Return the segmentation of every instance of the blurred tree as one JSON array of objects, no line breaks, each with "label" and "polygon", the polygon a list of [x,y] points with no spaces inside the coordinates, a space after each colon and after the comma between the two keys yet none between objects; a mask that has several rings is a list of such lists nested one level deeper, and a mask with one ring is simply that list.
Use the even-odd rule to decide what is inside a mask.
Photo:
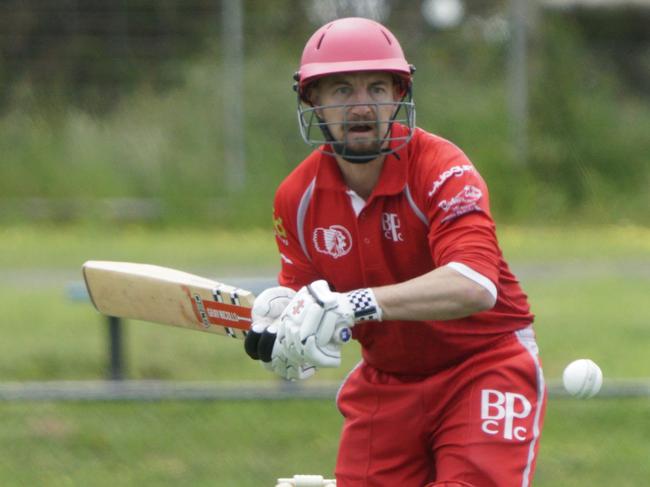
[{"label": "blurred tree", "polygon": [[565,14],[573,18],[584,39],[585,43],[594,54],[600,58],[601,62],[605,67],[610,66],[615,69],[628,86],[645,95],[650,95],[650,6],[635,5],[631,4],[616,7],[613,1],[610,6],[601,8],[577,8]]},{"label": "blurred tree", "polygon": [[646,191],[648,168],[647,149],[650,143],[645,126],[629,123],[636,118],[630,106],[643,107],[646,102],[643,97],[631,93],[624,88],[631,81],[613,68],[615,61],[594,48],[594,39],[585,34],[581,20],[577,17],[554,13],[545,16],[540,42],[536,49],[531,95],[531,169],[535,177],[548,189],[552,188],[565,210],[573,211],[599,197],[608,206],[611,195]]},{"label": "blurred tree", "polygon": [[121,95],[128,92],[139,83],[147,83],[158,89],[175,84],[180,78],[179,73],[170,67],[177,61],[190,58],[204,49],[210,32],[216,28],[219,3],[213,0],[122,0],[110,2],[98,0],[5,0],[0,6],[0,111],[4,110],[20,85],[28,84],[35,94],[62,97],[64,103],[72,103],[87,109],[102,111],[109,110]]},{"label": "blurred tree", "polygon": [[590,5],[577,3],[565,8],[550,9],[555,16],[571,23],[584,41],[584,47],[598,57],[601,64],[615,71],[632,89],[645,96],[650,95],[650,27],[650,5],[639,2],[625,2],[611,1]]}]

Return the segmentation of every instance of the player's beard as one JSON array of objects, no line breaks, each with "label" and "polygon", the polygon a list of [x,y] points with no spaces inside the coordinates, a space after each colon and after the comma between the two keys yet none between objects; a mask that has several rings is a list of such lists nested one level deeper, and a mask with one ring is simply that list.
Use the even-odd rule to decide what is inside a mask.
[{"label": "player's beard", "polygon": [[[345,160],[352,163],[361,164],[367,163],[381,156],[385,148],[386,142],[385,138],[388,134],[390,130],[390,124],[387,122],[378,122],[374,119],[348,121],[352,125],[343,129],[343,141],[333,140],[331,144],[335,152]],[[350,141],[351,136],[355,133],[353,128],[360,125],[368,125],[372,130],[356,141]]]}]

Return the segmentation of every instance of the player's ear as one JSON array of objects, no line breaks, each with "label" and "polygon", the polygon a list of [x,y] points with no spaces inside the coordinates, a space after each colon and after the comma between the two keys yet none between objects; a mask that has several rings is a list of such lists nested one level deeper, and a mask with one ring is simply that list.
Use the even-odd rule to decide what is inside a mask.
[{"label": "player's ear", "polygon": [[320,107],[321,103],[321,98],[319,93],[317,89],[315,89],[310,92],[310,98],[309,98],[311,106],[316,108],[315,112],[318,117],[322,119],[323,115],[322,111],[317,107]]},{"label": "player's ear", "polygon": [[406,95],[407,89],[404,83],[401,79],[396,76],[392,76],[392,88],[394,101],[400,101]]},{"label": "player's ear", "polygon": [[320,89],[320,84],[318,79],[308,85],[305,90],[305,98],[310,105],[315,107],[320,105],[321,94]]}]

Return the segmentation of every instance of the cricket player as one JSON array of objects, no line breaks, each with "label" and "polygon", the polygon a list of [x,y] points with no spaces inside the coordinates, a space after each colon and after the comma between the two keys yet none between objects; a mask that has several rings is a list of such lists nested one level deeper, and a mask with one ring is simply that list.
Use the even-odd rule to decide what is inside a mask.
[{"label": "cricket player", "polygon": [[526,487],[532,483],[545,409],[545,386],[527,298],[505,261],[497,241],[486,184],[468,157],[451,142],[415,126],[412,80],[415,69],[407,61],[397,39],[385,26],[365,18],[340,18],[318,29],[307,42],[295,78],[301,136],[316,149],[290,173],[277,190],[274,205],[274,227],[282,264],[278,286],[259,295],[253,308],[254,326],[245,343],[248,354],[287,379],[307,379],[317,368],[340,366],[341,351],[350,337],[361,342],[362,359],[342,384],[336,401],[344,421],[335,473],[338,487]]}]

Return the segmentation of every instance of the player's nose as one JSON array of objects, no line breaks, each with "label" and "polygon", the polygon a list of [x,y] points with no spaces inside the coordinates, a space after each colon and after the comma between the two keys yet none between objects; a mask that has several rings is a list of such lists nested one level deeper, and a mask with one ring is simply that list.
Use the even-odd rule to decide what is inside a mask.
[{"label": "player's nose", "polygon": [[363,92],[359,92],[354,95],[350,101],[350,113],[360,116],[364,116],[373,112],[374,101],[372,99],[367,93]]}]

